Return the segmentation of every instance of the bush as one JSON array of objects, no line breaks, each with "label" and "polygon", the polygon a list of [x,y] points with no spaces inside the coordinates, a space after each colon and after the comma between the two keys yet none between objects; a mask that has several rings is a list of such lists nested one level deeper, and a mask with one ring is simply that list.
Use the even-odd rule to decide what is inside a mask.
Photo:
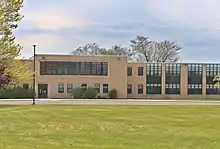
[{"label": "bush", "polygon": [[0,91],[0,99],[28,99],[33,98],[34,94],[34,93],[33,89],[25,89],[21,87],[13,87],[15,88],[11,88]]},{"label": "bush", "polygon": [[117,99],[117,90],[115,89],[113,89],[109,91],[108,95],[109,99]]},{"label": "bush", "polygon": [[95,99],[98,93],[97,90],[91,87],[89,87],[83,94],[83,99]]},{"label": "bush", "polygon": [[76,87],[78,88],[74,88],[71,94],[71,98],[72,97],[75,99],[81,99],[83,94],[83,93],[80,87]]}]

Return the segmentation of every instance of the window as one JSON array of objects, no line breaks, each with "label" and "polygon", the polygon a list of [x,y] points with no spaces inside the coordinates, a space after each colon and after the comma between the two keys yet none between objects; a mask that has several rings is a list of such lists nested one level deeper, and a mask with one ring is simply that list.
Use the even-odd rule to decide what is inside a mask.
[{"label": "window", "polygon": [[161,84],[147,84],[146,89],[146,93],[149,94],[161,94]]},{"label": "window", "polygon": [[143,94],[143,85],[142,84],[138,84],[138,94]]},{"label": "window", "polygon": [[63,83],[59,83],[58,86],[58,93],[64,93],[64,84]]},{"label": "window", "polygon": [[29,84],[23,84],[23,88],[25,89],[29,89]]},{"label": "window", "polygon": [[40,64],[40,75],[96,75],[107,76],[108,74],[108,62],[70,62],[52,61],[41,61]]},{"label": "window", "polygon": [[87,89],[87,84],[81,84],[81,88],[82,92],[85,92]]},{"label": "window", "polygon": [[138,76],[143,76],[143,67],[138,67]]},{"label": "window", "polygon": [[108,84],[103,84],[103,93],[108,93]]},{"label": "window", "polygon": [[73,88],[73,84],[67,84],[67,93],[72,93]]},{"label": "window", "polygon": [[98,93],[100,93],[100,84],[94,84],[94,89],[97,90]]},{"label": "window", "polygon": [[146,72],[147,70],[146,77],[146,81],[147,79],[146,86],[146,93],[149,94],[161,94],[161,88],[162,80],[161,82],[162,74],[162,64],[160,63],[147,63],[147,65]]},{"label": "window", "polygon": [[213,78],[214,80],[215,76],[220,75],[220,64],[206,64],[206,94],[209,95],[213,95],[220,94],[220,89],[214,87],[215,83],[217,83],[217,81],[213,81]]},{"label": "window", "polygon": [[170,64],[166,64],[166,86],[165,93],[168,94],[180,94],[180,81],[181,83],[180,79],[181,69],[181,65],[176,63],[172,63]]},{"label": "window", "polygon": [[188,94],[202,94],[202,80],[203,74],[202,76],[203,71],[203,67],[202,64],[188,64]]},{"label": "window", "polygon": [[127,67],[127,76],[132,76],[132,67]]},{"label": "window", "polygon": [[132,84],[127,84],[127,93],[130,94],[132,93]]}]

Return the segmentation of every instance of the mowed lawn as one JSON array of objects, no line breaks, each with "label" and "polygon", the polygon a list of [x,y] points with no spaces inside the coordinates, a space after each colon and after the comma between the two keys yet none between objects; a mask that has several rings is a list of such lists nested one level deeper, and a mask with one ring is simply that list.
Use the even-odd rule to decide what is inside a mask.
[{"label": "mowed lawn", "polygon": [[185,106],[41,106],[35,105],[37,106],[0,106],[0,149],[220,149],[220,107],[210,106],[205,107]]}]

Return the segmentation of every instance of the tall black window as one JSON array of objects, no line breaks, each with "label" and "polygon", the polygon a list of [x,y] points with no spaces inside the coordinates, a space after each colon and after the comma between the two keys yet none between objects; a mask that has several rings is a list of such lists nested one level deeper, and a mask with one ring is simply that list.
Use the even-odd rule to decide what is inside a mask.
[{"label": "tall black window", "polygon": [[138,67],[138,76],[143,76],[143,67]]},{"label": "tall black window", "polygon": [[176,63],[171,63],[173,64],[166,64],[166,88],[165,93],[168,94],[180,94],[180,77],[181,69],[181,65]]},{"label": "tall black window", "polygon": [[202,94],[202,83],[203,71],[202,64],[188,64],[188,94]]},{"label": "tall black window", "polygon": [[40,75],[96,75],[107,76],[108,74],[108,62],[70,62],[52,61],[41,61],[40,64]]},{"label": "tall black window", "polygon": [[127,76],[132,76],[132,67],[127,67]]},{"label": "tall black window", "polygon": [[146,83],[146,94],[161,94],[161,86],[162,80],[161,82],[162,70],[162,64],[160,63],[148,63],[147,66],[146,71],[147,69],[146,78],[147,82]]},{"label": "tall black window", "polygon": [[213,95],[216,94],[220,94],[220,89],[214,87],[215,83],[217,83],[217,78],[216,80],[212,80],[218,75],[220,75],[220,64],[206,64],[206,94],[210,95],[213,94]]}]

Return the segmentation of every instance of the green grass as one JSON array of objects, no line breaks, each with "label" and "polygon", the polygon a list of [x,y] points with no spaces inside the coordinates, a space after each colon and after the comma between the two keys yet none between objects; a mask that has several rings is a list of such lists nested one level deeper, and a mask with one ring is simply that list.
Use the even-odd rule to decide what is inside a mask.
[{"label": "green grass", "polygon": [[0,106],[0,149],[220,149],[220,108],[216,107],[170,106]]}]

